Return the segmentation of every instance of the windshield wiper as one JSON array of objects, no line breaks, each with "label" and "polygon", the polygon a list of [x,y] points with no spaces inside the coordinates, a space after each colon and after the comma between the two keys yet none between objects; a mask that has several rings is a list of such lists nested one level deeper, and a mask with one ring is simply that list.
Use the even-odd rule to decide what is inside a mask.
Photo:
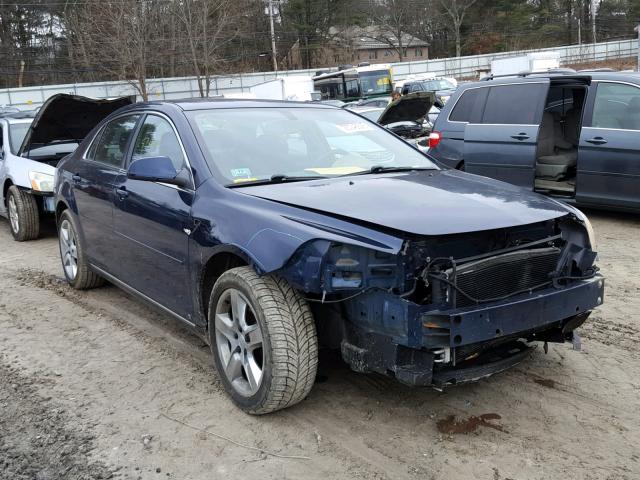
[{"label": "windshield wiper", "polygon": [[225,185],[229,188],[234,188],[248,186],[254,186],[274,184],[281,183],[296,182],[329,178],[325,176],[291,176],[283,174],[275,174],[267,179],[261,179],[242,181],[235,183]]},{"label": "windshield wiper", "polygon": [[372,174],[399,172],[417,171],[428,170],[436,170],[433,168],[428,167],[408,166],[389,166],[387,167],[379,165],[375,165],[366,170],[357,172],[344,175],[343,176],[361,175]]}]

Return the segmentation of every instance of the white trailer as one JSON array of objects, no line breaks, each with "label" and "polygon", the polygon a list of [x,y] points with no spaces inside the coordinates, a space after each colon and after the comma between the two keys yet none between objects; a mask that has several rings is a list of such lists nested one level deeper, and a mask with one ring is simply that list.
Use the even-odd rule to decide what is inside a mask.
[{"label": "white trailer", "polygon": [[495,60],[491,61],[491,73],[493,76],[504,75],[515,75],[522,72],[542,72],[559,68],[560,66],[560,53],[552,51],[548,52],[535,52],[522,56],[508,58]]},{"label": "white trailer", "polygon": [[292,76],[288,77],[283,77],[255,85],[249,88],[248,92],[225,95],[228,98],[248,98],[277,100],[300,101],[310,101],[314,99],[313,96],[314,87],[312,77],[308,76]]}]

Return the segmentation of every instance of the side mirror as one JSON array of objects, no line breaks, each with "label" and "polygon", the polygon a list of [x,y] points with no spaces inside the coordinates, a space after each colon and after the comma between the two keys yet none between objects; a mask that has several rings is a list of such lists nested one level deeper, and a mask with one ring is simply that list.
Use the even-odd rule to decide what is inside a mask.
[{"label": "side mirror", "polygon": [[181,187],[190,187],[190,182],[188,176],[182,174],[176,170],[170,158],[165,156],[160,156],[156,157],[151,157],[143,158],[133,161],[128,168],[127,178],[144,181],[159,182],[175,185]]}]

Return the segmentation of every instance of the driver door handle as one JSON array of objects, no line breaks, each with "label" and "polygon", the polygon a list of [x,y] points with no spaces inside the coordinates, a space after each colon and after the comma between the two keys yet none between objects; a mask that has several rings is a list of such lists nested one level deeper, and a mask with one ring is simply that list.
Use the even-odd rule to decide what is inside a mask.
[{"label": "driver door handle", "polygon": [[529,139],[531,137],[524,132],[521,132],[521,133],[514,135],[511,136],[512,139],[520,140],[520,141]]},{"label": "driver door handle", "polygon": [[116,196],[117,195],[118,196],[120,200],[124,200],[127,196],[128,198],[129,193],[126,189],[126,187],[119,187],[115,189]]},{"label": "driver door handle", "polygon": [[587,142],[596,145],[600,145],[605,144],[608,142],[603,138],[598,136],[590,139],[584,140]]}]

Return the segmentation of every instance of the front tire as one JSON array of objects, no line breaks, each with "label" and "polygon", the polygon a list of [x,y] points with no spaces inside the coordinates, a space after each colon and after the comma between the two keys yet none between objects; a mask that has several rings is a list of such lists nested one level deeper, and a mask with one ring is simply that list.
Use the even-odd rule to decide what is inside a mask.
[{"label": "front tire", "polygon": [[309,393],[315,381],[318,361],[318,345],[314,319],[307,303],[284,279],[271,276],[259,277],[251,267],[238,267],[223,273],[213,287],[209,304],[209,336],[216,369],[227,392],[238,407],[250,414],[267,414],[293,405],[304,399]]},{"label": "front tire", "polygon": [[30,194],[13,185],[8,189],[7,196],[7,208],[11,233],[16,241],[21,242],[35,239],[39,236],[40,226],[40,218],[36,199]]},{"label": "front tire", "polygon": [[78,229],[76,221],[67,209],[61,215],[58,222],[58,233],[60,252],[64,275],[68,283],[74,288],[80,290],[90,289],[98,287],[104,284],[104,280],[91,269],[86,258],[84,247],[78,234]]}]

